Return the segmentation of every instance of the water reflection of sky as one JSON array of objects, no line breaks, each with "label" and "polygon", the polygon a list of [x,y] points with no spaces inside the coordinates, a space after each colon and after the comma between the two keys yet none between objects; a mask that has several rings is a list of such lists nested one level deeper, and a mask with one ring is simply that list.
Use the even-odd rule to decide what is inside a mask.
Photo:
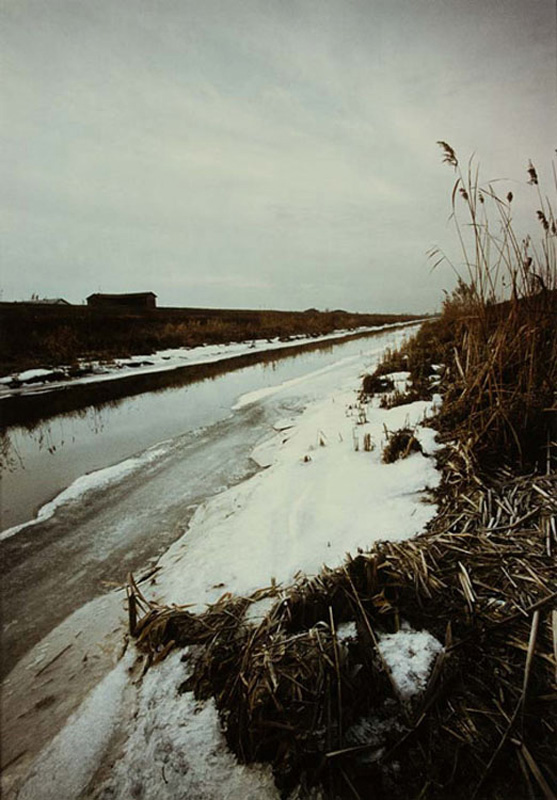
[{"label": "water reflection of sky", "polygon": [[80,475],[121,461],[156,443],[220,421],[232,413],[231,408],[239,395],[290,380],[333,363],[341,358],[364,351],[369,347],[369,339],[355,339],[347,342],[290,355],[286,358],[269,360],[231,371],[220,370],[197,382],[184,384],[184,376],[175,375],[174,385],[124,398],[116,399],[51,418],[28,427],[18,426],[10,428],[3,438],[4,468],[3,479],[2,530],[30,518],[44,502],[48,501]]}]

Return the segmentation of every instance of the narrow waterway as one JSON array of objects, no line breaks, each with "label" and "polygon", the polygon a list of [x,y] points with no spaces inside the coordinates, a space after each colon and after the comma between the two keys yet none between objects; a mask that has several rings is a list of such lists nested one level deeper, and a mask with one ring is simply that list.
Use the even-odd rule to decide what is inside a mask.
[{"label": "narrow waterway", "polygon": [[[337,344],[324,344],[277,358],[272,351],[266,358],[260,355],[257,363],[227,371],[225,366],[209,369],[206,376],[192,383],[189,374],[174,374],[171,385],[123,398],[90,405],[77,411],[56,415],[31,427],[15,426],[9,427],[3,439],[4,465],[2,480],[1,529],[4,530],[32,519],[40,507],[51,500],[80,476],[123,461],[153,445],[217,423],[229,417],[236,398],[242,394],[281,383],[332,365],[340,360],[364,352],[376,340],[383,342],[401,334],[394,331],[390,333],[383,332]],[[95,387],[82,387],[94,397]],[[46,394],[43,399],[45,406],[51,401]]]},{"label": "narrow waterway", "polygon": [[[9,429],[13,467],[4,480],[19,501],[20,519],[29,520],[28,512],[63,489],[54,502],[42,507],[39,517],[0,536],[0,557],[3,567],[0,588],[2,663],[2,761],[6,786],[26,774],[36,755],[48,745],[86,696],[110,670],[122,651],[126,628],[125,583],[131,571],[142,586],[159,582],[159,559],[178,539],[190,546],[189,524],[197,509],[201,520],[211,498],[227,503],[226,489],[250,479],[260,468],[252,458],[253,448],[295,425],[302,410],[343,400],[339,408],[345,410],[347,392],[354,398],[363,373],[373,370],[387,348],[397,348],[410,330],[389,330],[364,338],[264,363],[252,364],[209,378],[98,405],[75,414],[57,415],[33,428]],[[271,538],[281,549],[283,524],[271,505],[246,534],[256,549],[274,524],[282,533]],[[224,558],[230,542],[218,529],[207,534]],[[262,447],[257,449],[263,465],[274,448]],[[296,489],[289,491],[286,509],[296,504]],[[222,571],[218,566],[213,590],[221,588]],[[311,451],[315,433],[307,428],[307,446]]]},{"label": "narrow waterway", "polygon": [[[332,394],[344,380],[357,388],[360,374],[375,367],[384,350],[399,345],[406,332],[392,330],[275,362],[261,363],[195,383],[140,395],[70,415],[58,416],[32,429],[10,429],[12,468],[4,476],[4,504],[12,520],[29,521],[32,512],[42,505],[41,512],[33,522],[8,530],[0,539],[3,578],[0,588],[3,658],[0,674],[6,675],[23,655],[78,608],[124,582],[128,573],[142,571],[185,532],[195,510],[209,498],[242,481],[259,469],[250,456],[254,447],[274,434],[273,426],[281,419],[294,417],[309,404]],[[239,396],[248,394],[250,401],[233,410]],[[64,490],[52,503],[43,504]]]}]

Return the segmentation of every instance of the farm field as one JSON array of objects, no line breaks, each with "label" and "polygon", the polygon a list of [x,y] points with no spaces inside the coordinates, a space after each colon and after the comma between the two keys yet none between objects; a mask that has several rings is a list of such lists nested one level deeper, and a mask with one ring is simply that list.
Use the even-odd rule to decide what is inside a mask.
[{"label": "farm field", "polygon": [[171,348],[193,347],[280,337],[286,339],[297,336],[320,336],[338,331],[410,321],[419,317],[408,314],[357,314],[344,311],[325,311],[309,310],[305,312],[187,308],[134,309],[118,307],[94,307],[71,305],[46,305],[27,303],[0,303],[0,376],[35,368],[72,364],[81,359],[100,360],[148,353]]}]

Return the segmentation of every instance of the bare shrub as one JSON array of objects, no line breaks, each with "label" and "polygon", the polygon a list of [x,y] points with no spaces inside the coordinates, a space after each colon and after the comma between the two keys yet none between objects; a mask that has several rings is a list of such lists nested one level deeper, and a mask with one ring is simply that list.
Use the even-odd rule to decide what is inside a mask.
[{"label": "bare shrub", "polygon": [[363,393],[371,397],[377,393],[392,391],[395,387],[392,378],[382,376],[374,372],[373,374],[364,376],[362,387]]}]

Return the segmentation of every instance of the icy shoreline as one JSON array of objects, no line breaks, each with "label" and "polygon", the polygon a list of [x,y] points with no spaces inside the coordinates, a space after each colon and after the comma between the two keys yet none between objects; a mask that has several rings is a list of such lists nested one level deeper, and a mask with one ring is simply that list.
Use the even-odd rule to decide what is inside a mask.
[{"label": "icy shoreline", "polygon": [[51,518],[59,508],[71,502],[80,502],[87,493],[93,490],[99,490],[110,485],[114,485],[128,476],[155,461],[167,451],[164,441],[159,444],[152,446],[142,453],[110,466],[83,475],[74,481],[51,500],[40,507],[35,517],[1,531],[0,532],[0,541],[7,539],[23,530],[43,522]]}]

